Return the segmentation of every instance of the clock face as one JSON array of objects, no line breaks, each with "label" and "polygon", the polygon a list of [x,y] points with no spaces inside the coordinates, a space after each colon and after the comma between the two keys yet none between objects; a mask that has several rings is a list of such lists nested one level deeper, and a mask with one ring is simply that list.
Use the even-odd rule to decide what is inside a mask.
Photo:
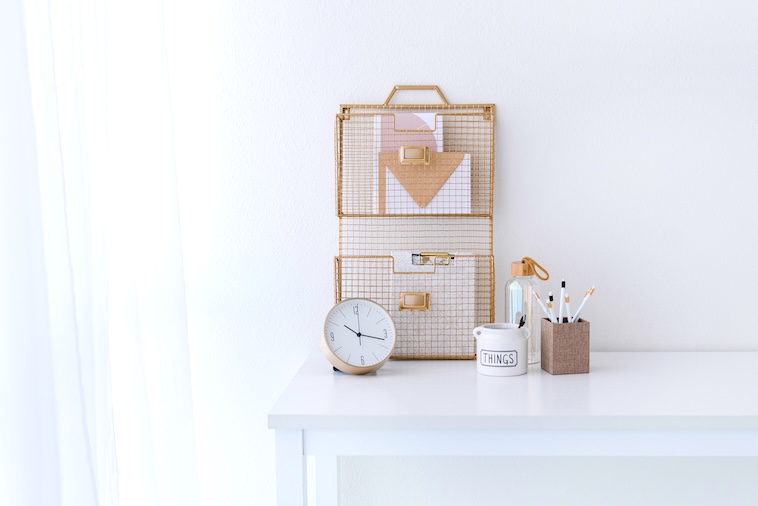
[{"label": "clock face", "polygon": [[346,299],[333,307],[326,317],[322,339],[322,347],[325,354],[334,367],[344,372],[358,374],[374,371],[384,364],[394,349],[396,337],[395,325],[389,313],[380,305],[368,299]]}]

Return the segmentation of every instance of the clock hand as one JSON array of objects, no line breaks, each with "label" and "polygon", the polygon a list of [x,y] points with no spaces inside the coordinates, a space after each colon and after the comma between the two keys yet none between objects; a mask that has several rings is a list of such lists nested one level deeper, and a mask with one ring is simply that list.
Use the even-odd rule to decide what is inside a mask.
[{"label": "clock hand", "polygon": [[359,335],[359,332],[357,332],[352,329],[346,325],[343,326],[352,332],[357,335]]},{"label": "clock hand", "polygon": [[359,345],[363,346],[362,345],[362,341],[361,340],[362,334],[359,332],[357,332],[352,329],[346,325],[342,325],[346,328],[352,332],[356,334],[359,339]]},{"label": "clock hand", "polygon": [[368,335],[364,334],[361,334],[362,337],[366,337],[375,339],[384,340],[386,339],[384,338],[382,338]]}]

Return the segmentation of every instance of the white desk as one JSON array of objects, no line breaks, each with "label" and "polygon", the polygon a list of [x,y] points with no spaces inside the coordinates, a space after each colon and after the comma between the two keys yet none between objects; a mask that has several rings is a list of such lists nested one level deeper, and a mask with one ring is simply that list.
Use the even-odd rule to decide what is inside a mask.
[{"label": "white desk", "polygon": [[526,375],[500,378],[477,375],[475,361],[389,361],[379,372],[366,376],[351,376],[334,372],[319,351],[312,353],[268,415],[269,427],[276,430],[277,462],[277,489],[279,505],[306,504],[306,456],[315,455],[318,502],[337,504],[336,455],[590,456],[758,456],[758,352],[656,352],[591,353],[590,374],[552,376],[533,364]]}]

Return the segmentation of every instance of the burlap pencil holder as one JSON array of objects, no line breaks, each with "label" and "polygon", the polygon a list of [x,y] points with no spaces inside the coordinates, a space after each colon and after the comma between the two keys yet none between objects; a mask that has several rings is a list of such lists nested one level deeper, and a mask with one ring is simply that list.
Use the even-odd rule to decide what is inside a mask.
[{"label": "burlap pencil holder", "polygon": [[563,374],[588,373],[590,356],[589,345],[590,324],[587,320],[580,319],[573,323],[568,323],[564,317],[564,323],[554,324],[544,317],[541,321],[541,365],[542,369],[553,375]]}]

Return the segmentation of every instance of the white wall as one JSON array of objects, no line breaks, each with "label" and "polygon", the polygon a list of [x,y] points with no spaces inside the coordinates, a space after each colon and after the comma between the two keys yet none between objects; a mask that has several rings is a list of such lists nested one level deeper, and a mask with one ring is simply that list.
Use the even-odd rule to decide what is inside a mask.
[{"label": "white wall", "polygon": [[[496,103],[495,244],[498,318],[502,318],[502,289],[512,261],[530,254],[557,278],[566,277],[576,298],[593,283],[598,289],[584,316],[592,322],[592,350],[758,350],[754,292],[758,285],[756,229],[758,173],[758,5],[743,0],[688,2],[623,1],[475,2],[389,0],[382,2],[254,2],[227,0],[206,5],[165,0],[180,190],[201,493],[206,504],[271,504],[274,499],[274,436],[266,427],[266,413],[318,339],[320,325],[332,302],[332,259],[337,249],[337,219],[334,214],[333,120],[340,103],[381,103],[395,84],[439,84],[451,103]],[[650,481],[650,461],[614,461],[622,473],[669,496],[687,480],[705,494],[719,492],[700,479],[711,472],[736,495],[756,492],[735,469],[756,469],[756,460],[713,466],[681,460],[672,463],[683,480]],[[384,468],[390,481],[417,504],[461,504],[454,496],[423,495],[424,487],[433,488],[438,461],[400,461]],[[382,464],[379,459],[343,459],[342,494],[344,504],[373,504],[366,492],[381,486],[371,470]],[[491,468],[493,462],[470,459],[459,464],[467,483]],[[601,505],[603,497],[571,490],[540,497],[564,503],[573,497]],[[498,490],[499,486],[470,487],[472,502]],[[582,461],[589,474],[607,469],[607,462]],[[499,464],[505,477],[520,466],[504,459]],[[538,487],[537,475],[519,486]],[[629,489],[630,499],[652,498]],[[557,477],[562,471],[545,464]]]}]

